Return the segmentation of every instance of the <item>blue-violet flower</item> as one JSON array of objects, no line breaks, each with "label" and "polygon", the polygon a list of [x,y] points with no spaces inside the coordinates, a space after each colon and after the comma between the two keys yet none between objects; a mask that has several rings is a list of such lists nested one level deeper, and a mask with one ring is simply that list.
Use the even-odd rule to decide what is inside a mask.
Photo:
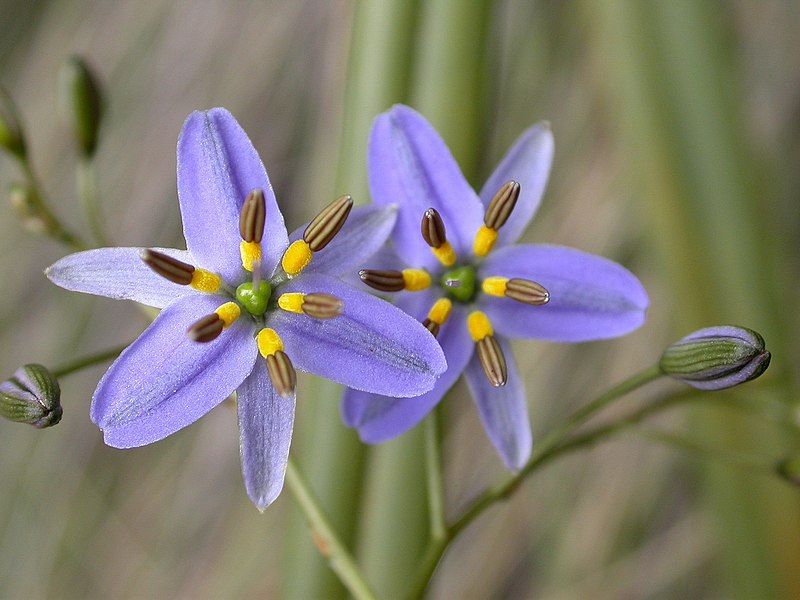
[{"label": "blue-violet flower", "polygon": [[561,246],[515,244],[539,206],[553,157],[553,137],[547,125],[534,125],[519,138],[488,180],[479,195],[471,189],[442,139],[422,116],[406,106],[396,106],[378,117],[372,129],[368,154],[369,184],[375,205],[399,204],[399,214],[392,235],[393,246],[378,253],[359,274],[363,282],[382,292],[396,291],[397,305],[426,324],[442,345],[449,367],[431,391],[418,398],[403,400],[354,389],[346,390],[342,408],[343,419],[368,443],[380,443],[401,434],[417,424],[464,372],[487,434],[509,470],[521,469],[530,456],[532,439],[523,384],[509,348],[508,339],[531,338],[562,342],[578,342],[623,336],[643,324],[649,298],[637,278],[619,265],[603,258]]},{"label": "blue-violet flower", "polygon": [[45,271],[52,282],[66,289],[119,299],[129,299],[163,310],[143,334],[124,351],[102,378],[94,395],[90,414],[111,447],[128,448],[153,443],[192,423],[237,391],[242,469],[247,492],[259,510],[270,504],[282,489],[294,419],[296,367],[357,389],[395,396],[415,396],[430,390],[447,365],[435,339],[422,325],[392,305],[341,282],[336,276],[361,264],[386,241],[396,218],[396,208],[371,206],[351,210],[350,197],[337,199],[306,227],[288,235],[264,166],[249,139],[228,111],[218,108],[189,115],[178,140],[178,194],[188,250],[125,248],[103,248],[66,256]]}]

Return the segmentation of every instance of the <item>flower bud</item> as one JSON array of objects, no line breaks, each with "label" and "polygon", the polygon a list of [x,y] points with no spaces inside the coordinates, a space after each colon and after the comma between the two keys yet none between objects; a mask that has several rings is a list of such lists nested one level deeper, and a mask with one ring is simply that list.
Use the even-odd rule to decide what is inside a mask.
[{"label": "flower bud", "polygon": [[663,373],[701,390],[719,390],[735,386],[759,377],[769,366],[771,355],[765,348],[764,338],[756,332],[739,326],[716,326],[696,331],[668,347],[662,355],[659,365]]},{"label": "flower bud", "polygon": [[27,423],[41,429],[55,425],[62,419],[62,408],[60,402],[60,387],[56,378],[43,366],[36,364],[28,364],[17,370],[12,377],[0,384],[0,416],[15,422]]},{"label": "flower bud", "polygon": [[26,156],[26,147],[21,125],[20,124],[16,108],[11,98],[5,90],[0,89],[0,146],[18,158],[23,160]]},{"label": "flower bud", "polygon": [[103,98],[100,86],[96,78],[83,59],[77,56],[72,56],[62,65],[59,75],[59,100],[68,126],[72,128],[80,149],[85,156],[92,156],[96,150],[99,129],[101,124],[103,113]]},{"label": "flower bud", "polygon": [[794,457],[786,458],[777,464],[776,469],[779,476],[796,486],[800,486],[800,457],[796,456]]}]

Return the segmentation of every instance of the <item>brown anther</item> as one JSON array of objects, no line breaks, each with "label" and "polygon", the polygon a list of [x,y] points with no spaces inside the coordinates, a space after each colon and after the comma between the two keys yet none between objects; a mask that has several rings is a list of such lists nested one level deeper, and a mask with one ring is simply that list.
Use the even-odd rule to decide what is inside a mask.
[{"label": "brown anther", "polygon": [[445,225],[440,215],[437,210],[433,208],[428,208],[423,215],[421,223],[421,229],[422,237],[429,246],[433,248],[439,248],[447,241]]},{"label": "brown anther", "polygon": [[488,335],[476,343],[477,354],[485,375],[490,384],[495,387],[499,387],[505,385],[507,381],[507,367],[504,355],[502,349],[494,336]]},{"label": "brown anther", "polygon": [[269,375],[274,388],[281,397],[286,398],[291,397],[295,390],[296,384],[296,372],[288,356],[281,349],[266,357],[266,361]]},{"label": "brown anther", "polygon": [[307,315],[319,319],[328,319],[336,317],[340,315],[343,309],[343,302],[338,298],[332,295],[324,293],[312,293],[303,295],[302,311]]},{"label": "brown anther", "polygon": [[426,318],[422,323],[425,328],[429,330],[431,334],[435,337],[437,337],[440,330],[440,325],[429,318]]},{"label": "brown anther", "polygon": [[547,304],[550,299],[550,294],[543,286],[536,282],[524,279],[514,278],[506,282],[505,296],[516,301],[536,306]]},{"label": "brown anther", "polygon": [[344,195],[331,203],[318,214],[310,223],[305,230],[303,235],[303,239],[309,246],[312,252],[316,252],[322,250],[334,237],[341,229],[349,215],[352,207],[352,198],[348,195]]},{"label": "brown anther", "polygon": [[240,220],[239,227],[242,240],[249,243],[251,242],[260,243],[262,239],[265,224],[266,214],[266,207],[263,189],[254,189],[245,198],[240,214]]},{"label": "brown anther", "polygon": [[520,184],[515,181],[509,181],[500,188],[491,201],[484,215],[484,223],[487,227],[496,231],[500,229],[506,222],[514,208],[518,199],[520,192]]},{"label": "brown anther", "polygon": [[194,341],[200,343],[207,343],[216,339],[222,332],[224,328],[224,322],[215,312],[202,318],[189,327],[187,331],[189,337]]},{"label": "brown anther", "polygon": [[402,272],[397,270],[375,270],[365,269],[358,272],[360,279],[367,285],[379,291],[390,292],[396,292],[405,289],[405,281]]},{"label": "brown anther", "polygon": [[140,254],[141,258],[154,272],[168,280],[180,285],[189,285],[192,281],[192,277],[195,270],[193,266],[171,257],[165,254],[152,249],[145,249]]}]

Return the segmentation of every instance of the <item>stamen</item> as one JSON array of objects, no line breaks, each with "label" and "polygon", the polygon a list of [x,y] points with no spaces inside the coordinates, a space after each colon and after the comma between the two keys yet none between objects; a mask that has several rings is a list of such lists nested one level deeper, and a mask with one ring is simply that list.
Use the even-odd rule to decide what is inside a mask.
[{"label": "stamen", "polygon": [[335,236],[341,229],[349,215],[352,207],[352,198],[348,195],[344,195],[334,201],[321,211],[310,223],[305,230],[303,235],[303,239],[308,245],[312,252],[317,252],[323,249]]},{"label": "stamen", "polygon": [[520,185],[515,181],[509,181],[500,188],[491,201],[484,215],[484,224],[477,233],[473,245],[473,251],[476,256],[486,256],[495,245],[498,235],[498,231],[506,222],[514,208],[519,197]]},{"label": "stamen", "polygon": [[476,350],[485,375],[492,386],[497,387],[505,385],[507,381],[507,366],[502,349],[494,336],[492,327],[487,316],[482,311],[474,311],[468,315],[467,322],[468,331],[476,345]]},{"label": "stamen", "polygon": [[227,302],[215,310],[215,312],[202,318],[189,327],[187,334],[193,341],[201,343],[207,343],[214,340],[228,327],[239,318],[241,311],[240,307],[234,302]]},{"label": "stamen", "polygon": [[375,270],[365,269],[358,272],[360,279],[367,285],[379,291],[390,292],[395,292],[403,290],[405,286],[405,281],[403,276],[403,272],[396,270]]},{"label": "stamen", "polygon": [[243,204],[240,215],[240,233],[241,237],[244,242],[260,244],[263,234],[266,216],[266,205],[263,190],[259,189],[254,189],[246,197]]},{"label": "stamen", "polygon": [[431,248],[432,252],[443,265],[448,267],[453,265],[456,261],[455,251],[446,239],[446,231],[444,223],[439,213],[433,208],[429,208],[424,212],[421,224],[421,229],[422,237]]},{"label": "stamen", "polygon": [[152,249],[143,249],[140,256],[144,263],[159,275],[172,282],[181,285],[191,285],[195,267],[157,251]]},{"label": "stamen", "polygon": [[199,291],[207,293],[216,293],[220,289],[222,282],[220,276],[200,268],[194,270],[190,286]]},{"label": "stamen", "polygon": [[404,285],[404,289],[410,291],[419,291],[427,289],[431,283],[431,278],[428,272],[422,269],[403,269],[402,274]]},{"label": "stamen", "polygon": [[435,337],[438,335],[440,328],[449,318],[452,308],[452,302],[446,298],[439,298],[434,304],[430,310],[427,317],[423,322],[423,324]]},{"label": "stamen", "polygon": [[295,240],[287,249],[282,258],[282,267],[289,276],[294,276],[300,273],[310,262],[312,258],[312,252],[308,243],[304,240]]},{"label": "stamen", "polygon": [[489,277],[482,282],[482,289],[486,294],[498,297],[506,297],[519,302],[536,306],[540,306],[548,303],[550,298],[549,292],[540,284],[536,282],[524,279],[517,278],[509,279],[501,277]]},{"label": "stamen", "polygon": [[329,294],[321,293],[316,293],[306,294],[294,292],[282,294],[278,299],[278,304],[281,309],[298,314],[305,314],[311,317],[319,319],[327,319],[336,317],[340,315],[343,309],[343,302],[338,298]]},{"label": "stamen", "polygon": [[296,373],[290,360],[283,350],[283,342],[275,330],[266,327],[258,333],[256,339],[260,354],[266,359],[268,373],[275,390],[281,397],[288,398],[293,395],[296,385]]}]

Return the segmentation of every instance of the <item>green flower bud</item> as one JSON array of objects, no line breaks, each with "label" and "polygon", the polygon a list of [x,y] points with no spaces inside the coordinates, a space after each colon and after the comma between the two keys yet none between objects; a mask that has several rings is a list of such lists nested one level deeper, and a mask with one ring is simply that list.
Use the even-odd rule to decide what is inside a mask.
[{"label": "green flower bud", "polygon": [[659,365],[663,372],[696,388],[706,390],[718,390],[732,387],[759,377],[769,366],[771,355],[765,348],[765,342],[761,335],[749,329],[735,326],[718,326],[698,330],[673,344],[663,353]]},{"label": "green flower bud", "polygon": [[68,126],[72,129],[80,149],[85,156],[92,156],[96,150],[98,139],[98,135],[103,115],[103,95],[97,79],[83,59],[77,56],[72,56],[62,65],[59,75],[59,98],[63,113]]},{"label": "green flower bud", "polygon": [[44,428],[56,425],[62,418],[62,408],[60,402],[60,387],[56,378],[43,366],[36,364],[29,364],[18,369],[12,377],[0,384],[0,416],[15,422],[27,423],[37,428]]},{"label": "green flower bud", "polygon": [[792,457],[783,460],[777,464],[776,468],[778,475],[796,486],[800,486],[800,457]]},{"label": "green flower bud", "polygon": [[22,160],[26,158],[26,146],[22,129],[18,116],[15,104],[5,90],[0,89],[0,146],[13,155]]}]

